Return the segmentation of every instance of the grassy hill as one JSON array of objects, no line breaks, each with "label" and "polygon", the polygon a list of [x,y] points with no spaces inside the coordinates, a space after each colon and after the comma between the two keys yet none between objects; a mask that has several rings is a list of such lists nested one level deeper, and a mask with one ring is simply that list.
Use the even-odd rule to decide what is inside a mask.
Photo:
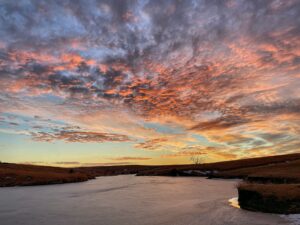
[{"label": "grassy hill", "polygon": [[18,164],[0,163],[0,187],[15,186],[43,185],[50,184],[54,184],[67,183],[87,181],[89,179],[94,178],[87,174],[76,172],[72,169],[68,169],[55,167],[42,166],[26,165]]},{"label": "grassy hill", "polygon": [[153,176],[157,175],[164,176],[204,176],[224,178],[230,178],[261,179],[267,178],[278,179],[287,179],[288,182],[299,181],[300,161],[300,154],[290,154],[288,155],[284,155],[265,157],[238,160],[214,163],[195,165],[172,165],[162,166],[158,165],[154,166],[129,165],[123,166],[106,166],[88,167],[64,168],[44,166],[28,165],[4,163],[0,163],[0,186],[36,185],[64,183],[85,181],[89,179],[93,179],[97,176],[104,176],[124,174],[148,175]]}]

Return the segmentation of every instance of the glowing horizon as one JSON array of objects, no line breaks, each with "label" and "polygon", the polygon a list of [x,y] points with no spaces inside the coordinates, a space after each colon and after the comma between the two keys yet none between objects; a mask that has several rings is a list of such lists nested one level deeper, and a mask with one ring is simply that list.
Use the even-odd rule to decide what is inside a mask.
[{"label": "glowing horizon", "polygon": [[3,1],[0,6],[0,161],[62,166],[114,165],[141,164],[180,164],[191,163],[190,156],[199,156],[202,162],[208,162],[300,152],[300,1],[295,0],[275,1],[210,1],[206,0],[192,1],[75,1],[28,1]]}]

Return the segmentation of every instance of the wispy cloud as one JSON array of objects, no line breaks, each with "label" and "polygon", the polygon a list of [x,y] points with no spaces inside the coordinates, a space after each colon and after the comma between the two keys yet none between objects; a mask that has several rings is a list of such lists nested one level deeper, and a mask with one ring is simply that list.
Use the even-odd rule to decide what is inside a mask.
[{"label": "wispy cloud", "polygon": [[48,133],[42,132],[36,133],[32,133],[33,139],[33,140],[38,141],[51,142],[60,140],[68,142],[126,142],[131,140],[125,135],[107,133],[89,132],[75,131],[61,131],[57,133]]},{"label": "wispy cloud", "polygon": [[61,165],[79,165],[80,163],[81,162],[73,161],[61,161],[57,162],[54,162],[54,164]]},{"label": "wispy cloud", "polygon": [[140,161],[153,159],[149,157],[143,157],[127,156],[124,156],[120,157],[110,158],[111,160],[120,161]]}]

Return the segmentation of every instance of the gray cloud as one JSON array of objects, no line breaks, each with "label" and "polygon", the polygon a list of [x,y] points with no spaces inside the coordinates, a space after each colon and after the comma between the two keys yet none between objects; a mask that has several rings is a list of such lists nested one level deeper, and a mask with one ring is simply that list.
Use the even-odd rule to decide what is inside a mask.
[{"label": "gray cloud", "polygon": [[125,135],[109,133],[92,132],[78,131],[61,131],[57,133],[50,133],[44,132],[32,133],[32,136],[33,140],[38,141],[48,142],[57,141],[61,140],[67,142],[80,142],[84,143],[93,142],[125,142],[130,141],[129,137]]}]

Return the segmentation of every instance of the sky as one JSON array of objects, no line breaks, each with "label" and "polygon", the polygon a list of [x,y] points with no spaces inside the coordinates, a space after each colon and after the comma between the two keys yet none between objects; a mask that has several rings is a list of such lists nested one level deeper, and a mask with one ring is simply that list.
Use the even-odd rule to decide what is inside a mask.
[{"label": "sky", "polygon": [[200,162],[210,162],[300,152],[300,0],[294,0],[152,0],[131,1],[123,0],[46,0],[0,0],[0,160],[6,162],[64,166],[122,165],[133,164],[178,164],[191,163],[191,157],[199,158]]}]

